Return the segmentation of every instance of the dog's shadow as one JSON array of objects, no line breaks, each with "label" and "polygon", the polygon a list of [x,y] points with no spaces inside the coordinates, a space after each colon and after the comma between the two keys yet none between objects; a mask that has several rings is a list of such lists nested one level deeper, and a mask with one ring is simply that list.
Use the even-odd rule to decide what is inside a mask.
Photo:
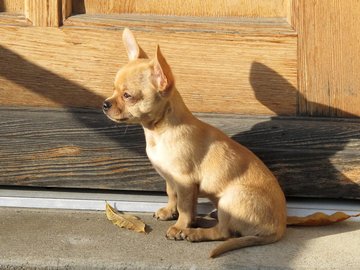
[{"label": "dog's shadow", "polygon": [[[268,121],[258,123],[246,132],[239,132],[231,138],[250,148],[263,159],[275,173],[281,183],[287,183],[283,186],[286,194],[297,195],[305,194],[317,197],[325,193],[328,194],[333,193],[332,197],[346,197],[349,193],[357,197],[360,193],[360,186],[344,174],[333,165],[331,158],[343,149],[353,140],[360,141],[360,132],[350,132],[342,127],[345,123],[329,130],[317,126],[319,122],[315,121],[310,125],[311,121],[307,121],[307,128],[295,121],[284,121],[282,117],[274,116]],[[123,153],[128,152],[134,152],[137,156],[145,157],[145,141],[142,129],[138,126],[117,126],[104,116],[100,120],[84,113],[79,114],[77,110],[70,107],[77,105],[80,96],[81,102],[92,108],[97,107],[100,114],[104,98],[81,85],[66,79],[48,70],[28,61],[18,54],[0,45],[0,76],[21,87],[54,102],[67,109],[78,124],[117,144]],[[257,99],[276,114],[281,114],[281,102],[286,96],[297,94],[299,98],[304,99],[296,89],[275,71],[260,63],[254,62],[251,67],[250,74],[250,81]],[[313,185],[308,178],[316,179],[322,185]],[[351,154],[347,160],[351,158],[359,160],[358,155]],[[258,146],[270,142],[266,149]],[[319,104],[313,104],[324,110]],[[333,107],[326,109],[336,111]],[[318,138],[315,144],[313,138]],[[304,164],[310,165],[305,169]],[[163,181],[159,179],[155,181]]]},{"label": "dog's shadow", "polygon": [[[268,120],[254,125],[250,130],[235,134],[232,138],[251,149],[267,164],[277,177],[286,194],[292,196],[303,196],[321,197],[328,196],[334,198],[358,197],[360,193],[360,186],[336,168],[331,159],[338,153],[344,149],[350,141],[360,141],[360,132],[351,132],[354,123],[341,122],[341,126],[333,123],[331,131],[321,126],[321,121],[308,117],[289,120],[285,117],[275,116]],[[280,113],[281,102],[285,97],[297,95],[298,99],[306,99],[290,83],[275,71],[261,63],[254,62],[251,67],[249,79],[257,100],[276,114]],[[328,110],[336,111],[342,115],[346,113],[337,109],[318,104],[309,104],[323,111]],[[348,156],[349,160],[341,161],[342,167],[345,161],[351,163],[350,158],[357,160],[358,156],[352,153]],[[355,115],[345,114],[351,117],[355,117]],[[317,179],[313,183],[310,179]]]},{"label": "dog's shadow", "polygon": [[[343,197],[349,194],[360,194],[360,187],[335,167],[331,161],[332,157],[341,150],[352,140],[360,140],[359,132],[352,133],[342,128],[343,124],[330,131],[316,126],[318,122],[314,122],[312,126],[307,123],[308,129],[295,121],[283,121],[282,117],[274,116],[270,120],[256,124],[249,131],[236,133],[232,138],[250,148],[263,159],[275,173],[281,183],[286,183],[283,187],[286,193],[291,195],[303,193],[317,197],[325,193],[333,192],[333,197]],[[117,126],[104,116],[100,120],[79,112],[70,106],[76,106],[81,96],[81,103],[93,108],[97,106],[100,113],[104,98],[81,85],[66,79],[48,70],[28,61],[18,54],[0,45],[0,75],[7,80],[58,104],[68,110],[79,125],[86,127],[101,136],[117,144],[123,153],[132,152],[139,156],[145,157],[145,141],[142,129],[138,126]],[[254,62],[251,67],[250,74],[250,81],[257,99],[264,105],[276,114],[280,114],[284,97],[298,95],[298,97],[304,99],[296,89],[275,71],[260,63]],[[271,139],[271,147],[260,149],[259,145],[268,143]],[[315,179],[322,185],[313,185],[308,179]],[[314,144],[314,138],[321,138]],[[313,104],[323,110],[319,104]],[[295,150],[299,157],[295,158]],[[303,164],[310,165],[305,168]],[[263,130],[272,131],[267,133]],[[331,142],[330,137],[334,138]]]}]

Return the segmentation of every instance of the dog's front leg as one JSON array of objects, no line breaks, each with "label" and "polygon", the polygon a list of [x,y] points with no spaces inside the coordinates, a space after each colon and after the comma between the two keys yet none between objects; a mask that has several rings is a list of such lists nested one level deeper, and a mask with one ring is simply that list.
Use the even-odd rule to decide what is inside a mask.
[{"label": "dog's front leg", "polygon": [[166,236],[169,239],[179,240],[182,239],[181,232],[185,229],[191,227],[191,226],[195,220],[196,214],[196,206],[198,194],[198,186],[194,185],[176,185],[177,201],[177,207],[179,215],[177,222],[172,226],[168,230]]},{"label": "dog's front leg", "polygon": [[166,190],[168,197],[168,201],[167,206],[162,208],[158,209],[154,215],[154,217],[160,220],[173,220],[178,218],[177,203],[177,195],[174,186],[170,181],[166,180]]}]

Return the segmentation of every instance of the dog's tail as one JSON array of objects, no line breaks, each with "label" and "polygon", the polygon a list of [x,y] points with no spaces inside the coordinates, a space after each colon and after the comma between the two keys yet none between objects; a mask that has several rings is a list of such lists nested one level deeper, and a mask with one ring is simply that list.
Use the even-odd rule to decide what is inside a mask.
[{"label": "dog's tail", "polygon": [[210,252],[210,258],[214,258],[226,252],[233,250],[251,246],[262,245],[269,244],[277,241],[281,237],[278,237],[275,233],[274,235],[264,236],[246,236],[237,238],[233,238],[229,239],[222,243]]}]

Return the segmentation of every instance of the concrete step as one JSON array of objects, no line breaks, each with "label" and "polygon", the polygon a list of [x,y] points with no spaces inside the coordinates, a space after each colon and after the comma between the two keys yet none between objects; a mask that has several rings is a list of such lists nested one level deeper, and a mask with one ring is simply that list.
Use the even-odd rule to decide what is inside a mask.
[{"label": "concrete step", "polygon": [[295,227],[289,228],[284,239],[279,242],[270,245],[246,248],[227,253],[216,259],[208,259],[210,250],[219,244],[218,242],[191,243],[186,241],[170,241],[165,238],[165,233],[167,229],[174,221],[163,222],[154,220],[149,213],[137,213],[150,227],[150,233],[142,234],[118,228],[107,220],[103,211],[50,210],[43,209],[0,208],[0,269],[360,269],[360,223],[349,220],[344,222],[329,226],[308,228]]}]

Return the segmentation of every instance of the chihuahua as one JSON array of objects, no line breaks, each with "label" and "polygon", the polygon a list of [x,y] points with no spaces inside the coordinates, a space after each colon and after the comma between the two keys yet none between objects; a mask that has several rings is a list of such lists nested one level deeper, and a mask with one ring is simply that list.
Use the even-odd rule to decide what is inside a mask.
[{"label": "chihuahua", "polygon": [[[285,198],[276,178],[258,157],[249,150],[231,139],[219,130],[199,120],[190,112],[176,88],[173,74],[158,45],[153,59],[148,59],[130,30],[126,28],[123,32],[123,41],[130,61],[117,72],[113,95],[104,101],[103,110],[110,119],[116,122],[138,123],[142,125],[146,140],[146,152],[154,168],[166,181],[166,190],[168,197],[168,204],[153,215],[158,219],[163,220],[177,219],[176,223],[167,230],[166,238],[176,240],[201,241],[226,240],[211,252],[210,257],[215,257],[227,251],[249,246],[268,244],[277,241],[284,235],[286,228],[286,203]],[[214,204],[217,209],[217,224],[210,228],[192,228],[196,217],[196,207],[198,195],[208,197]]]}]

